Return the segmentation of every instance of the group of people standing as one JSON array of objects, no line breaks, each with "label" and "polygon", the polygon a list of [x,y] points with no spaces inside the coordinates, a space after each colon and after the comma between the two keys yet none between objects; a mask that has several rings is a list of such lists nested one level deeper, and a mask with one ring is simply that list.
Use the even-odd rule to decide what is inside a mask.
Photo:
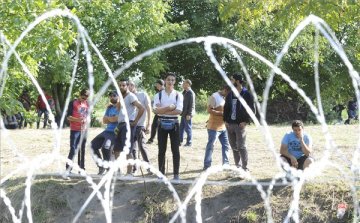
[{"label": "group of people standing", "polygon": [[[26,129],[29,121],[26,116],[24,112],[22,112],[18,111],[17,113],[10,115],[4,115],[4,122],[5,128],[10,129],[22,129],[22,128]],[[48,110],[46,109],[46,105],[44,100],[42,99],[41,95],[38,95],[37,100],[35,104],[37,113],[37,129],[39,129],[40,125],[40,120],[43,115],[44,115],[43,129],[44,127],[45,129],[48,123]],[[32,104],[31,98],[27,89],[24,89],[18,99],[18,100],[22,105],[23,108],[25,112],[30,112]],[[44,88],[42,88],[43,93],[49,105],[51,110],[55,110],[55,103],[52,97],[48,94]],[[30,123],[31,125],[31,120]]]},{"label": "group of people standing", "polygon": [[[186,79],[183,85],[184,89],[182,94],[176,91],[173,87],[177,80],[175,74],[168,72],[165,77],[165,82],[161,79],[156,82],[158,91],[154,98],[152,107],[149,96],[144,92],[137,91],[134,81],[122,79],[119,82],[120,91],[124,100],[124,104],[120,103],[119,97],[116,91],[109,92],[110,102],[103,118],[103,123],[107,125],[106,129],[91,141],[91,147],[98,158],[96,161],[99,168],[99,174],[102,174],[109,168],[108,163],[111,158],[111,151],[114,151],[114,156],[116,160],[122,152],[125,152],[125,148],[129,148],[129,152],[125,155],[127,159],[138,159],[140,152],[144,161],[150,163],[150,158],[147,144],[152,143],[156,133],[158,138],[158,165],[161,172],[165,175],[165,158],[168,136],[170,136],[171,146],[171,150],[173,155],[174,179],[179,180],[180,153],[179,149],[185,132],[187,133],[187,138],[185,146],[192,146],[191,120],[195,112],[195,94],[191,89],[191,81]],[[86,101],[89,93],[88,89],[83,89],[78,98],[71,101],[69,105],[67,117],[70,123],[70,151],[68,157],[69,161],[73,159],[80,141],[82,142],[78,153],[78,161],[80,168],[85,169],[84,162],[84,158],[86,139],[85,135],[80,134],[84,131],[84,129],[88,105]],[[129,165],[126,172],[126,176],[132,176],[137,173],[137,167]],[[151,130],[150,125],[151,109],[155,115]],[[130,146],[126,144],[126,134],[130,130]],[[146,134],[153,133],[147,143],[146,141]],[[130,129],[126,125],[126,115],[130,122]],[[67,171],[71,171],[71,167],[68,162],[66,166]],[[181,116],[180,125],[177,117]],[[149,168],[147,173],[151,174]]]},{"label": "group of people standing", "polygon": [[[109,96],[110,101],[103,118],[103,123],[107,125],[105,130],[93,139],[90,144],[97,158],[96,162],[99,168],[99,174],[103,174],[108,169],[112,150],[116,159],[128,148],[126,159],[139,159],[140,152],[144,161],[150,164],[150,158],[147,144],[152,144],[157,132],[158,150],[158,167],[160,172],[165,175],[165,156],[167,148],[167,141],[170,137],[173,165],[173,180],[180,180],[179,172],[180,164],[180,147],[183,142],[185,131],[187,135],[186,143],[182,146],[192,147],[192,119],[195,113],[195,94],[191,89],[192,82],[188,79],[183,82],[184,91],[180,93],[174,89],[176,78],[175,73],[167,72],[164,81],[159,79],[156,83],[157,92],[152,103],[148,95],[144,92],[137,91],[134,81],[121,79],[118,85],[124,101],[123,105],[120,101],[117,91],[110,91]],[[208,101],[207,110],[209,117],[207,124],[208,140],[205,150],[204,165],[203,170],[208,169],[212,163],[212,155],[215,142],[217,137],[222,146],[222,165],[230,165],[229,154],[229,149],[232,149],[235,165],[243,170],[232,173],[234,177],[244,178],[244,173],[249,172],[248,165],[248,154],[246,146],[246,127],[251,121],[251,116],[239,98],[245,101],[250,110],[255,114],[254,100],[252,94],[244,87],[245,79],[241,73],[232,74],[231,82],[237,91],[232,91],[230,86],[226,85],[220,90],[212,94]],[[314,161],[311,156],[312,146],[311,138],[303,132],[303,125],[301,121],[295,121],[292,125],[293,132],[285,134],[280,151],[282,159],[291,166],[302,169],[307,167]],[[70,122],[70,151],[67,159],[72,160],[81,141],[81,145],[78,154],[78,162],[81,169],[85,169],[84,160],[86,136],[83,134],[88,106],[87,101],[89,90],[83,88],[78,98],[71,101],[68,109],[67,118]],[[125,176],[132,176],[138,172],[137,166],[128,165]],[[151,109],[154,114],[153,122],[150,128]],[[72,165],[66,164],[67,171],[71,171]],[[130,122],[130,129],[126,123],[126,115]],[[151,136],[146,143],[146,135],[151,132]],[[127,142],[127,132],[131,139]],[[148,168],[148,173],[152,174]]]}]

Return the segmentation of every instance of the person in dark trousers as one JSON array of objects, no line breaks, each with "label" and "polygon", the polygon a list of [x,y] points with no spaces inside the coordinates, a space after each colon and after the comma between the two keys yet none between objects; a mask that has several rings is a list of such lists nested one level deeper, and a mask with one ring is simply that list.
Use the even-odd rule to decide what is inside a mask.
[{"label": "person in dark trousers", "polygon": [[188,79],[186,79],[183,84],[183,90],[184,88],[183,94],[182,92],[184,98],[183,105],[183,110],[181,114],[181,118],[179,135],[180,145],[182,145],[185,131],[187,134],[187,138],[186,142],[184,146],[187,147],[191,147],[192,145],[192,117],[194,116],[195,112],[195,94],[191,88],[192,82]]},{"label": "person in dark trousers", "polygon": [[[223,119],[228,132],[229,142],[232,149],[235,162],[235,164],[239,169],[240,167],[245,171],[249,171],[247,167],[248,163],[248,155],[246,147],[246,125],[250,123],[251,119],[250,116],[244,107],[244,106],[236,96],[234,92],[230,92],[227,96],[225,100],[224,110],[223,115]],[[237,89],[238,93],[243,99],[253,112],[255,111],[253,97],[250,92],[243,85],[245,82],[243,75],[240,73],[235,73],[232,77],[231,81],[235,88]],[[239,172],[234,171],[232,176],[237,177]],[[241,173],[239,176],[240,179],[244,179],[244,177]]]},{"label": "person in dark trousers", "polygon": [[[152,144],[156,135],[158,126],[158,115],[155,114],[153,120],[151,127],[151,134],[149,140],[148,139],[147,144]],[[156,89],[155,87],[156,93],[164,89],[164,81],[160,79],[156,81]]]},{"label": "person in dark trousers", "polygon": [[[37,129],[39,129],[40,123],[40,119],[42,115],[43,113],[44,115],[44,123],[43,128],[47,128],[46,127],[48,119],[48,112],[46,108],[46,105],[41,95],[39,95],[37,100],[36,107],[38,114]],[[46,93],[46,91],[43,87],[42,89],[43,93],[45,96],[46,100],[48,100],[52,99],[50,95]],[[49,105],[52,106],[52,104]]]},{"label": "person in dark trousers", "polygon": [[166,86],[164,90],[161,91],[155,95],[153,107],[153,112],[159,116],[158,139],[158,159],[159,171],[163,174],[165,174],[165,158],[167,146],[167,141],[169,135],[170,137],[171,147],[173,163],[173,168],[174,180],[180,180],[179,173],[180,160],[179,141],[179,127],[178,116],[181,114],[183,106],[183,96],[174,89],[174,85],[176,80],[175,74],[171,72],[167,72],[165,78]]},{"label": "person in dark trousers", "polygon": [[[77,152],[79,143],[81,144],[80,149],[78,152],[78,164],[80,168],[85,170],[85,153],[86,137],[83,133],[85,129],[86,118],[88,109],[88,104],[87,100],[89,96],[89,90],[86,88],[81,91],[79,96],[75,99],[71,100],[69,103],[67,114],[67,119],[70,123],[70,150],[68,156],[68,160],[73,160],[74,156]],[[66,169],[69,173],[71,170],[70,165],[66,162]],[[82,141],[80,141],[82,137]]]},{"label": "person in dark trousers", "polygon": [[[106,129],[101,133],[94,138],[91,142],[91,147],[98,158],[99,159],[105,161],[109,162],[111,157],[111,150],[114,144],[116,136],[113,130],[117,127],[119,112],[116,107],[118,99],[118,93],[114,90],[109,93],[110,98],[110,102],[103,117],[103,123],[107,125]],[[96,162],[99,168],[98,174],[101,175],[109,168],[104,168],[104,165],[98,162],[98,160]],[[103,155],[103,159],[99,151],[101,149]]]},{"label": "person in dark trousers", "polygon": [[358,108],[358,104],[356,100],[355,101],[354,97],[350,97],[352,98],[348,101],[347,106],[348,118],[345,122],[344,124],[350,124],[350,120],[356,118],[356,111]]},{"label": "person in dark trousers", "polygon": [[[143,92],[137,91],[136,86],[134,82],[130,80],[129,83],[129,90],[134,94],[135,94],[141,104],[144,108],[145,109],[143,114],[140,119],[136,127],[135,133],[134,136],[134,140],[133,155],[134,159],[139,159],[139,152],[141,153],[143,160],[149,164],[150,164],[150,158],[149,151],[146,144],[146,134],[150,134],[151,103],[150,99],[147,93]],[[134,175],[138,174],[138,169],[136,165],[135,165],[133,169],[133,171]],[[147,170],[148,174],[152,174],[152,173],[148,168]]]}]

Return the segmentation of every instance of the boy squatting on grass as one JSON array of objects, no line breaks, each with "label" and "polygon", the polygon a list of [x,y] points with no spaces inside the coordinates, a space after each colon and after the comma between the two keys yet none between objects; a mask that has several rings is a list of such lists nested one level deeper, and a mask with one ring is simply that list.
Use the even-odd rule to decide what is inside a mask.
[{"label": "boy squatting on grass", "polygon": [[292,167],[303,170],[308,167],[315,161],[312,155],[311,156],[312,150],[312,140],[310,136],[304,132],[304,128],[303,123],[299,120],[295,120],[292,124],[293,131],[288,133],[283,137],[280,150],[281,157],[283,161],[288,163]]}]

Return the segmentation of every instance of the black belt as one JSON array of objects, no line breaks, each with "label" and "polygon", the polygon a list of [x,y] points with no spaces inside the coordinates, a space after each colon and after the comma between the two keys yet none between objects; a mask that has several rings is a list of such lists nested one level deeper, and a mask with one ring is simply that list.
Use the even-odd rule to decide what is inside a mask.
[{"label": "black belt", "polygon": [[178,117],[168,117],[160,116],[157,118],[162,119],[169,119],[176,120],[174,119],[178,120]]}]

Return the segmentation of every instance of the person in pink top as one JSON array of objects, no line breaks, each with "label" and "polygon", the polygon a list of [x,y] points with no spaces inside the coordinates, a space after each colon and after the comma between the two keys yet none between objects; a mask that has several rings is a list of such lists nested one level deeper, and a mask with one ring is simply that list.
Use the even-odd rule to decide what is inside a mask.
[{"label": "person in pink top", "polygon": [[[76,99],[71,100],[68,107],[67,115],[67,119],[70,123],[70,149],[68,157],[69,160],[73,160],[75,154],[76,154],[81,137],[85,127],[86,117],[87,116],[88,104],[87,100],[89,95],[89,90],[86,88],[80,92],[80,96]],[[78,154],[78,164],[80,168],[85,170],[85,151],[86,137],[84,134],[81,144],[81,148]],[[70,172],[71,168],[67,162],[66,165],[66,170]]]}]

